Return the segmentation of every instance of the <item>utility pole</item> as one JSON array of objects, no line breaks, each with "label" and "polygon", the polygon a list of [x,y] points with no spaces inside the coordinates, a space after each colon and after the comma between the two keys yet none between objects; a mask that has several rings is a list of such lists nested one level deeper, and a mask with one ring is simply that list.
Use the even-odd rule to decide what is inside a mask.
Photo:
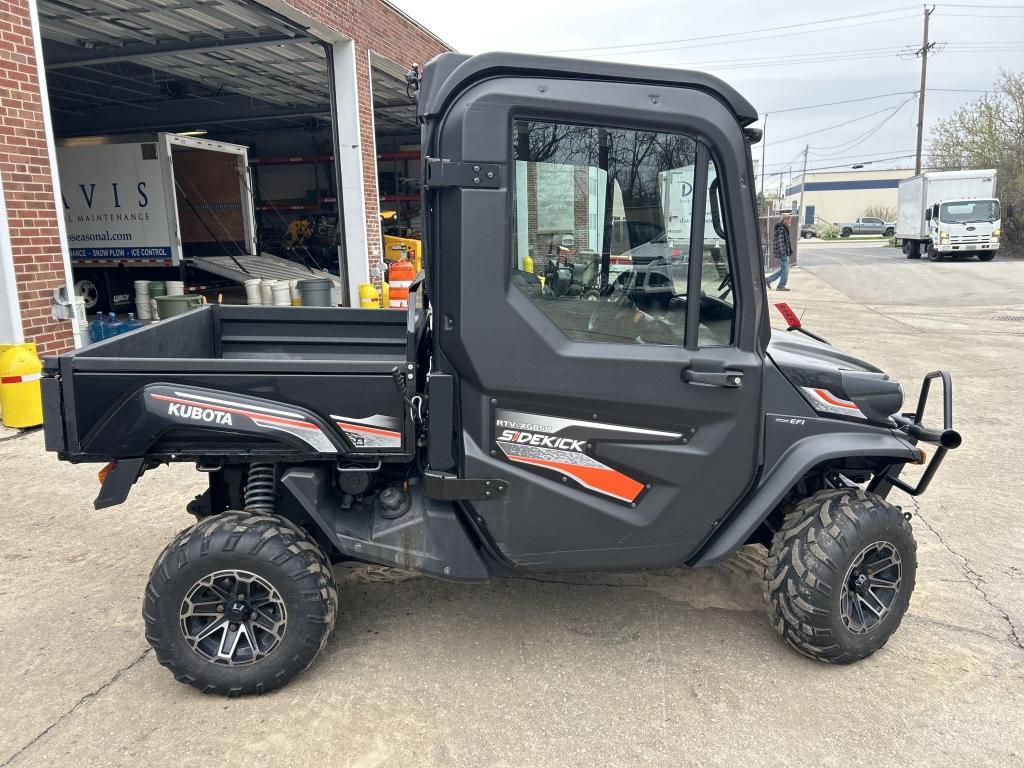
[{"label": "utility pole", "polygon": [[768,115],[768,113],[765,113],[762,129],[761,143],[762,143],[761,176],[761,188],[762,198],[765,203],[767,203],[767,193],[765,187],[765,167],[766,145],[766,130]]},{"label": "utility pole", "polygon": [[926,87],[928,52],[935,45],[929,42],[929,23],[930,15],[935,11],[935,5],[929,7],[925,4],[924,11],[923,38],[922,47],[915,53],[922,58],[919,98],[915,170],[915,175],[920,174],[922,167],[922,155],[923,133]]},{"label": "utility pole", "polygon": [[807,182],[806,178],[809,148],[809,144],[805,144],[803,163],[803,168],[801,178],[801,186],[797,218],[795,225],[795,233],[793,225],[791,228],[791,238],[793,254],[792,263],[796,265],[798,244],[801,239],[800,232],[804,216],[804,194]]}]

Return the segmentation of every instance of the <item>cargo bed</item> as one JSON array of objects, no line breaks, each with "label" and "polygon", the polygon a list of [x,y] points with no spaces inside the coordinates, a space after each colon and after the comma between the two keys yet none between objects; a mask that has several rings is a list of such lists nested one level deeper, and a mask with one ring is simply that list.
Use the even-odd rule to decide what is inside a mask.
[{"label": "cargo bed", "polygon": [[[239,453],[306,456],[310,453],[407,458],[414,444],[403,397],[396,386],[393,370],[413,371],[426,320],[423,314],[361,309],[210,305],[45,361],[43,389],[47,447],[72,460],[90,461],[136,454],[177,460]],[[202,416],[226,421],[216,430],[191,428]],[[126,431],[125,419],[136,421]]]}]

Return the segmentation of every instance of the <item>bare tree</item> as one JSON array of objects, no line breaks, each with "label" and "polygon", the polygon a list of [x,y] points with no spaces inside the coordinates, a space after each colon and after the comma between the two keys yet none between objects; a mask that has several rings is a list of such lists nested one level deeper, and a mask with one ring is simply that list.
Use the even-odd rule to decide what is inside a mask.
[{"label": "bare tree", "polygon": [[[1024,73],[1003,73],[992,91],[937,123],[932,133],[930,148],[930,164],[936,170],[955,170],[993,168],[997,170],[997,194],[1003,205],[1003,224],[1004,238],[1009,246],[1018,251],[1024,243],[1024,216],[1020,215],[1024,197]],[[1010,217],[1007,212],[1007,204],[1013,204],[1016,215]]]}]

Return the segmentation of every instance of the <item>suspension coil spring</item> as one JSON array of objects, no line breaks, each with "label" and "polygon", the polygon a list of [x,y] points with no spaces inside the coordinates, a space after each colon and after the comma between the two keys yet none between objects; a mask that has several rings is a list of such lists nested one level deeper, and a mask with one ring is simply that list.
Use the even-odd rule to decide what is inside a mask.
[{"label": "suspension coil spring", "polygon": [[276,490],[275,467],[272,463],[252,463],[249,468],[244,496],[244,506],[246,511],[255,514],[275,514]]}]

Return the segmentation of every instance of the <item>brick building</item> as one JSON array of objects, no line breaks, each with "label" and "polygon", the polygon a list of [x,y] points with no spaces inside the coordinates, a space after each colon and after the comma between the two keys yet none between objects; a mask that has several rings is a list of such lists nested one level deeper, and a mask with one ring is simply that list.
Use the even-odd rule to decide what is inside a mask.
[{"label": "brick building", "polygon": [[424,63],[449,47],[385,0],[79,0],[0,0],[0,343],[35,341],[43,354],[72,347],[78,324],[52,318],[55,289],[84,292],[97,302],[89,311],[117,307],[115,293],[131,272],[121,264],[80,261],[69,251],[60,178],[60,148],[67,145],[145,141],[162,131],[185,132],[249,147],[260,251],[288,256],[296,247],[291,233],[297,220],[311,224],[316,240],[302,241],[303,256],[340,275],[352,297],[357,284],[368,281],[382,255],[382,209],[390,212],[385,224],[394,234],[417,235],[419,127],[402,78],[413,63]]}]

